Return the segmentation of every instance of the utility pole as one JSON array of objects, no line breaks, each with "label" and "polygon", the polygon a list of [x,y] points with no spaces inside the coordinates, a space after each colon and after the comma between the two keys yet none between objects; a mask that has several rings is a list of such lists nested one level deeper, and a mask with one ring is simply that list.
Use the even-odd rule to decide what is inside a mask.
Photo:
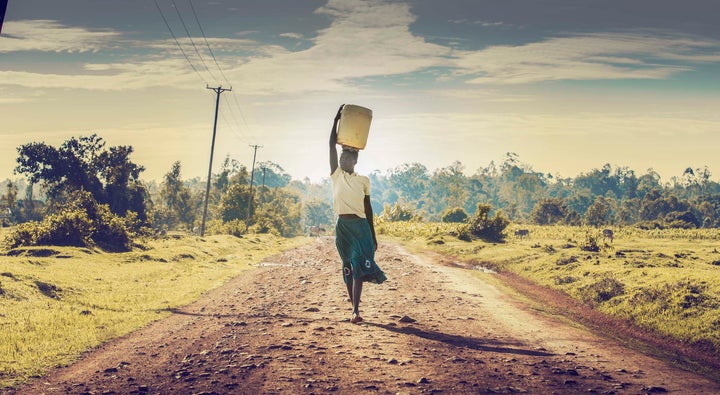
[{"label": "utility pole", "polygon": [[247,214],[246,219],[246,226],[249,222],[249,220],[252,206],[253,198],[253,189],[254,173],[254,169],[256,157],[257,149],[263,147],[259,145],[250,145],[251,148],[254,148],[254,152],[252,166],[251,174],[250,191],[250,196]]},{"label": "utility pole", "polygon": [[231,91],[232,88],[225,89],[221,86],[214,88],[207,86],[206,85],[206,89],[210,89],[216,92],[216,105],[215,109],[214,122],[210,155],[209,166],[206,189],[205,199],[204,206],[201,229],[200,237],[204,236],[208,204],[211,180],[213,158],[216,133],[217,125],[217,121],[219,106],[219,102],[220,94],[225,91]]}]

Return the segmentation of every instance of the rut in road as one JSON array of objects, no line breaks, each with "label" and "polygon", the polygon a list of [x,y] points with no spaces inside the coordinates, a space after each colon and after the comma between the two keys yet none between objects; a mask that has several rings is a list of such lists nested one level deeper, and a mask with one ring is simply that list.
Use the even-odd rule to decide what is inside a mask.
[{"label": "rut in road", "polygon": [[624,394],[663,392],[695,394],[720,392],[719,384],[642,355],[556,319],[539,316],[532,308],[499,290],[486,277],[466,269],[439,264],[431,255],[412,255],[397,245],[382,243],[376,259],[390,280],[381,285],[365,284],[361,309],[365,322],[358,325],[349,323],[350,310],[333,239],[325,236],[308,245],[274,257],[165,319],[99,348],[71,366],[59,369],[16,392],[26,394],[49,393],[224,394],[372,393],[383,394],[445,393],[449,394],[504,393],[562,394],[571,393]]}]

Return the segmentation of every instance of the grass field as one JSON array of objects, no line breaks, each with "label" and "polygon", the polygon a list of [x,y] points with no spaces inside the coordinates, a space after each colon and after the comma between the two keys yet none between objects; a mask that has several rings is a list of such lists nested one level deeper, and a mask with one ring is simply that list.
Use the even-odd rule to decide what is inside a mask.
[{"label": "grass field", "polygon": [[0,389],[42,374],[50,368],[71,363],[83,352],[113,338],[123,335],[169,315],[172,309],[191,303],[206,291],[216,288],[251,267],[249,264],[306,242],[307,238],[283,239],[268,235],[249,235],[243,238],[228,236],[195,237],[175,235],[159,240],[148,240],[130,253],[110,253],[82,248],[50,247],[23,248],[0,253]]},{"label": "grass field", "polygon": [[[602,239],[600,230],[594,228],[551,226],[521,226],[529,230],[529,237],[521,238],[509,236],[505,243],[492,244],[479,241],[465,242],[447,234],[454,229],[452,224],[385,223],[378,227],[377,232],[421,248],[428,248],[454,256],[459,260],[501,271],[511,271],[533,282],[559,290],[575,299],[613,316],[633,322],[637,326],[713,353],[720,353],[720,229],[684,230],[657,230],[647,231],[634,228],[614,228],[614,241]],[[520,226],[512,225],[508,228],[508,234],[513,235]],[[581,249],[593,246],[593,241],[599,251],[588,251]]]}]

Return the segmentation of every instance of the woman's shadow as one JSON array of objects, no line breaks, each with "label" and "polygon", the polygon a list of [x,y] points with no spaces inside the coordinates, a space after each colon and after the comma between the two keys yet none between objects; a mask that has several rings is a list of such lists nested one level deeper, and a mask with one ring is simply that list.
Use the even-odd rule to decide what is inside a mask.
[{"label": "woman's shadow", "polygon": [[381,324],[365,322],[365,325],[381,328],[396,333],[414,336],[421,338],[445,343],[456,347],[460,347],[483,351],[512,354],[545,357],[556,355],[545,351],[525,349],[521,348],[522,343],[505,343],[494,340],[484,340],[471,337],[447,334],[435,331],[424,330],[413,326],[405,326],[401,327],[394,324]]}]

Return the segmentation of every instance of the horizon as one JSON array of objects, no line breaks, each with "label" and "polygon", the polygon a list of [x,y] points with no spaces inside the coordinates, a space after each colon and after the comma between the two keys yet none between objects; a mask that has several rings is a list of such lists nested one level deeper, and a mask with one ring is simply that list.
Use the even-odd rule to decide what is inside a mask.
[{"label": "horizon", "polygon": [[512,152],[537,172],[571,178],[604,166],[627,167],[640,176],[652,168],[666,183],[689,168],[719,171],[720,121],[720,25],[713,19],[720,7],[709,0],[616,2],[553,0],[540,4],[519,0],[497,3],[462,0],[449,0],[440,6],[431,0],[386,1],[382,0],[242,1],[137,0],[99,5],[91,0],[9,2],[0,39],[0,99],[0,179],[13,178],[18,145],[41,141],[56,147],[69,138],[97,134],[110,146],[129,145],[135,148],[130,160],[147,168],[140,178],[158,181],[180,160],[184,179],[207,178],[216,96],[208,87],[233,87],[221,94],[213,170],[216,174],[226,156],[251,168],[254,145],[259,145],[256,162],[273,161],[297,180],[319,181],[328,177],[327,140],[339,104],[358,104],[374,110],[367,149],[360,153],[358,173],[384,172],[406,163],[422,163],[430,172],[461,161],[467,176]]}]

